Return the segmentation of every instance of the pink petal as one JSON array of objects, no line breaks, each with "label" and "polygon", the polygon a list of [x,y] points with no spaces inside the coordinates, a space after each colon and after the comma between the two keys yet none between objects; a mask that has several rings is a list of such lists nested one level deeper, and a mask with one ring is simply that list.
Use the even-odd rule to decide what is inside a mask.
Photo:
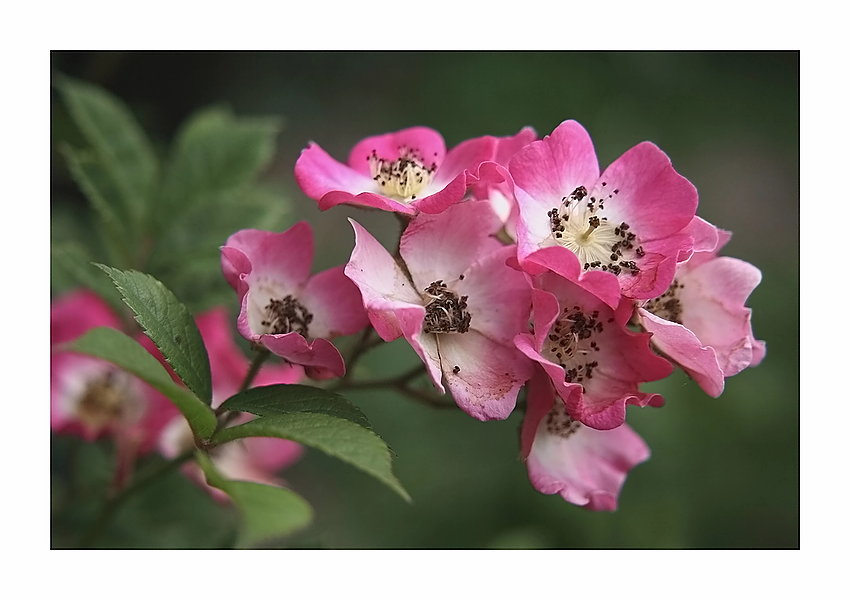
[{"label": "pink petal", "polygon": [[354,195],[348,192],[342,191],[333,191],[326,194],[322,197],[319,203],[320,210],[326,210],[340,204],[347,204],[375,208],[392,212],[398,212],[411,215],[416,213],[416,209],[408,204],[370,192],[365,192]]},{"label": "pink petal", "polygon": [[[720,239],[720,230],[713,225],[702,219],[695,216],[692,220],[681,232],[691,237],[693,241],[691,253],[705,253],[717,250]],[[681,262],[689,258],[690,252],[683,256],[681,252],[676,261]]]},{"label": "pink petal", "polygon": [[540,274],[546,271],[551,271],[576,284],[607,304],[610,308],[615,308],[619,305],[621,298],[620,284],[616,276],[610,273],[599,270],[591,270],[583,271],[575,254],[565,247],[559,246],[549,246],[538,250],[527,256],[521,267],[531,274]]},{"label": "pink petal", "polygon": [[718,397],[724,389],[724,376],[718,364],[716,353],[713,348],[701,344],[700,339],[685,327],[679,324],[665,320],[643,309],[638,309],[643,327],[653,335],[651,342],[672,360],[681,366],[700,386],[706,393],[713,397]]},{"label": "pink petal", "polygon": [[640,437],[626,425],[606,431],[599,431],[580,425],[571,433],[572,427],[568,426],[564,412],[555,408],[556,399],[546,377],[538,372],[529,383],[528,408],[522,428],[523,455],[527,457],[529,476],[533,486],[543,494],[559,494],[568,502],[594,510],[616,510],[617,498],[628,473],[633,467],[649,458],[650,450]]},{"label": "pink petal", "polygon": [[121,323],[113,311],[99,296],[88,290],[78,290],[55,299],[51,303],[50,328],[51,346],[71,341],[77,338],[90,329],[100,326],[110,327],[120,329]]},{"label": "pink petal", "polygon": [[395,339],[407,331],[413,331],[418,321],[420,329],[425,313],[421,296],[414,289],[410,281],[392,257],[368,231],[356,222],[349,219],[355,233],[355,245],[349,261],[344,270],[345,274],[359,288],[364,306],[371,322],[382,339],[389,341]]},{"label": "pink petal", "polygon": [[689,181],[676,172],[666,154],[651,142],[642,142],[624,153],[607,168],[589,194],[592,198],[606,198],[605,211],[610,220],[627,222],[642,243],[672,235],[688,225],[694,217],[698,201],[697,191]]},{"label": "pink petal", "polygon": [[559,205],[563,197],[569,195],[579,186],[591,187],[600,173],[592,142],[586,130],[575,121],[569,120],[563,122],[548,136],[539,141],[532,142],[514,155],[509,164],[509,170],[516,184],[536,200],[547,205],[540,217],[547,222],[546,211]]},{"label": "pink petal", "polygon": [[409,224],[401,237],[400,252],[413,278],[417,291],[421,292],[433,282],[439,280],[451,281],[463,274],[472,262],[482,255],[499,250],[503,246],[493,236],[501,227],[501,223],[486,204],[477,202],[468,202],[452,206],[439,215],[418,214]]},{"label": "pink petal", "polygon": [[344,266],[338,266],[312,276],[299,296],[300,301],[313,313],[314,319],[307,330],[312,338],[330,338],[342,335],[349,335],[364,329],[369,323],[363,304],[359,288],[344,274]]},{"label": "pink petal", "polygon": [[440,187],[444,186],[450,181],[467,171],[475,175],[482,162],[494,160],[497,148],[498,140],[492,136],[484,136],[463,141],[448,152],[434,175],[434,184]]},{"label": "pink petal", "polygon": [[[411,206],[422,213],[433,214],[437,214],[442,212],[452,205],[459,203],[463,198],[465,194],[467,186],[467,174],[461,173],[456,176],[442,189],[424,197],[411,202]],[[425,193],[429,193],[427,189]]]},{"label": "pink petal", "polygon": [[459,407],[471,416],[482,421],[507,418],[515,406],[518,391],[531,375],[531,364],[524,356],[511,347],[496,342],[472,330],[462,334],[437,334],[438,347],[442,370],[448,387]]},{"label": "pink petal", "polygon": [[432,129],[424,127],[412,127],[398,131],[366,138],[356,144],[349,155],[348,163],[353,169],[371,178],[371,173],[369,165],[369,157],[374,150],[379,157],[388,161],[396,161],[400,156],[400,151],[404,148],[416,151],[427,164],[434,162],[439,169],[445,157],[445,143],[441,135]]},{"label": "pink petal", "polygon": [[330,192],[343,191],[352,194],[369,191],[374,191],[375,185],[371,177],[367,166],[365,173],[358,171],[335,160],[316,144],[310,143],[307,148],[302,151],[296,163],[294,172],[296,181],[304,193],[313,200],[321,200]]},{"label": "pink petal", "polygon": [[[225,248],[232,248],[241,252],[245,258],[232,251],[223,252],[222,267],[227,280],[238,292],[238,280],[243,277],[250,284],[260,278],[272,279],[288,289],[297,290],[309,278],[313,257],[313,235],[310,225],[303,220],[281,233],[250,229],[241,230],[230,236],[225,244]],[[245,270],[249,264],[251,271]]]},{"label": "pink petal", "polygon": [[326,379],[343,376],[345,372],[344,360],[334,345],[327,340],[320,338],[309,342],[298,333],[292,332],[285,334],[269,334],[259,336],[259,342],[276,355],[292,363],[304,366],[308,376],[314,379]]}]

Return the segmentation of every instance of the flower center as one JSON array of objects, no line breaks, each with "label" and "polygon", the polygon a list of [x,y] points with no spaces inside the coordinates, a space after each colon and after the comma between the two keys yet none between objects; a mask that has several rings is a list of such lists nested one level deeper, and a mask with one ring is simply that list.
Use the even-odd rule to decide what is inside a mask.
[{"label": "flower center", "polygon": [[586,380],[592,379],[594,370],[600,364],[595,360],[589,360],[593,354],[599,352],[600,348],[595,338],[604,330],[604,325],[599,319],[599,310],[588,314],[582,311],[580,307],[575,306],[571,308],[564,308],[562,314],[557,321],[553,324],[543,349],[543,355],[562,367],[565,371],[565,381],[569,383],[580,383]]},{"label": "flower center", "polygon": [[424,297],[429,300],[425,307],[426,311],[423,328],[424,333],[466,333],[469,329],[471,316],[467,310],[467,296],[459,296],[447,288],[441,279],[430,284],[424,291]]},{"label": "flower center", "polygon": [[297,300],[290,294],[281,299],[272,298],[265,307],[265,319],[261,321],[261,325],[266,328],[268,334],[283,334],[295,332],[307,338],[308,334],[308,327],[314,316]]},{"label": "flower center", "polygon": [[401,147],[398,160],[390,161],[379,157],[374,149],[368,158],[368,161],[372,177],[379,185],[379,190],[381,194],[405,201],[414,200],[417,196],[430,182],[433,174],[436,169],[436,163],[432,163],[430,167],[426,167],[424,159],[416,150],[406,147]]},{"label": "flower center", "polygon": [[648,301],[644,304],[643,308],[661,318],[675,323],[682,324],[681,317],[682,308],[681,301],[678,296],[679,290],[684,289],[684,284],[679,283],[675,278],[674,281],[665,293],[658,297]]},{"label": "flower center", "polygon": [[[638,244],[637,236],[629,231],[630,227],[625,221],[615,226],[605,217],[596,214],[604,210],[605,198],[588,197],[588,192],[584,186],[579,186],[570,195],[564,197],[560,206],[552,209],[548,213],[552,238],[557,243],[571,250],[578,258],[584,269],[599,269],[619,275],[624,272],[636,275],[641,271],[634,260],[645,255],[643,248]],[[616,189],[606,197],[611,198],[620,192]]]},{"label": "flower center", "polygon": [[580,426],[580,422],[574,420],[568,415],[564,406],[556,398],[555,404],[545,418],[545,425],[548,432],[566,439],[576,432]]},{"label": "flower center", "polygon": [[119,420],[127,411],[130,400],[125,378],[118,371],[111,371],[90,382],[76,404],[76,414],[81,421],[93,429],[98,430],[115,421]]}]

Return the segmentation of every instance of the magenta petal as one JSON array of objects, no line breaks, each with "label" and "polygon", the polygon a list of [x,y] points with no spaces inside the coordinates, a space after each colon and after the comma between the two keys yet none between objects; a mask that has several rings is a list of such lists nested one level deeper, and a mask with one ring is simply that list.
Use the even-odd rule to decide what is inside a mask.
[{"label": "magenta petal", "polygon": [[296,181],[304,193],[309,197],[315,200],[320,200],[327,194],[334,191],[343,191],[352,194],[374,190],[375,185],[369,174],[368,164],[365,173],[360,172],[335,160],[316,144],[311,143],[301,153],[296,163],[294,173]]},{"label": "magenta petal", "polygon": [[607,431],[599,431],[569,422],[545,377],[538,372],[530,381],[528,395],[528,407],[521,434],[523,453],[527,458],[529,477],[535,489],[546,494],[559,494],[568,502],[594,510],[616,510],[618,496],[627,475],[633,467],[649,458],[650,450],[640,437],[626,425]]},{"label": "magenta petal", "polygon": [[724,389],[724,376],[718,364],[716,353],[714,349],[707,346],[703,346],[697,336],[682,325],[662,319],[643,309],[638,309],[642,325],[648,332],[653,334],[651,342],[672,360],[681,366],[700,386],[706,393],[713,397],[718,397]]},{"label": "magenta petal", "polygon": [[467,202],[451,206],[439,215],[418,214],[409,224],[401,237],[400,252],[413,278],[416,288],[420,292],[433,282],[439,280],[451,281],[463,274],[476,257],[497,251],[503,247],[493,236],[501,227],[499,220],[485,203]]},{"label": "magenta petal", "polygon": [[467,171],[475,175],[482,162],[493,160],[496,154],[498,139],[492,136],[484,136],[463,141],[448,152],[435,174],[434,181],[436,185],[444,185]]},{"label": "magenta petal", "polygon": [[465,194],[467,185],[467,174],[464,172],[457,175],[441,190],[420,199],[415,200],[410,204],[415,209],[428,214],[437,214],[442,212],[450,206],[460,202],[463,198]]},{"label": "magenta petal", "polygon": [[666,154],[650,142],[642,142],[626,152],[611,164],[599,178],[599,183],[590,191],[591,196],[607,198],[605,210],[610,219],[626,221],[643,242],[668,236],[677,232],[689,224],[694,217],[698,201],[697,191],[688,180],[676,172]]},{"label": "magenta petal", "polygon": [[315,340],[311,343],[298,333],[292,332],[285,334],[263,335],[259,337],[259,342],[276,355],[292,363],[304,366],[309,377],[316,379],[326,379],[334,377],[342,377],[345,373],[345,367],[343,359],[336,347],[330,341],[320,338]]},{"label": "magenta petal", "polygon": [[235,253],[226,253],[223,262],[223,268],[230,284],[237,289],[233,282],[236,277],[235,269],[242,269],[249,264],[251,268],[250,272],[242,271],[250,282],[259,278],[270,279],[293,291],[297,290],[309,278],[313,257],[313,236],[311,226],[303,220],[283,232],[278,233],[253,229],[247,229],[236,232],[228,238],[224,248],[235,248],[245,255],[247,262],[238,258]]},{"label": "magenta petal", "polygon": [[356,171],[370,177],[369,157],[374,150],[378,157],[388,161],[394,161],[398,159],[402,150],[406,148],[415,151],[422,158],[426,165],[434,162],[439,170],[446,153],[444,140],[440,134],[432,129],[422,126],[409,128],[394,132],[365,138],[356,144],[349,155],[348,164]]},{"label": "magenta petal", "polygon": [[339,266],[324,271],[312,276],[300,294],[300,300],[314,314],[314,321],[310,324],[309,333],[312,338],[329,338],[356,333],[366,327],[369,321],[364,309],[360,292],[356,285],[345,275],[343,266]]},{"label": "magenta petal", "polygon": [[412,206],[405,203],[370,192],[365,192],[354,195],[348,192],[342,191],[333,191],[322,196],[319,202],[319,206],[320,210],[326,210],[340,204],[347,204],[366,207],[407,214],[415,214],[416,210]]},{"label": "magenta petal", "polygon": [[509,164],[509,170],[516,184],[537,200],[547,204],[546,210],[559,205],[563,197],[569,195],[579,186],[591,187],[598,177],[599,171],[598,163],[591,139],[586,130],[576,121],[568,120],[560,124],[552,133],[541,140],[532,142],[514,155]]},{"label": "magenta petal", "polygon": [[531,363],[514,348],[495,342],[473,330],[463,334],[445,334],[437,336],[442,369],[448,387],[455,401],[462,410],[471,416],[482,421],[507,418],[515,406],[518,391],[531,375]]},{"label": "magenta petal", "polygon": [[61,296],[51,302],[50,317],[50,330],[51,346],[71,341],[77,338],[90,329],[101,326],[110,327],[120,329],[121,325],[119,320],[113,311],[99,296],[88,290],[80,290]]}]

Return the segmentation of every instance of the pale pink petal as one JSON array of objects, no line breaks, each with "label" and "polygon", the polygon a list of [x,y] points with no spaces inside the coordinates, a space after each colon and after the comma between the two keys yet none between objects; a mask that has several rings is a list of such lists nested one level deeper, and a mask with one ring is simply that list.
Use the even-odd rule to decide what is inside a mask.
[{"label": "pale pink petal", "polygon": [[402,322],[405,329],[405,338],[423,362],[426,368],[426,371],[435,387],[441,394],[446,392],[442,382],[443,376],[442,365],[437,335],[424,333],[421,332],[422,322],[424,318],[424,308],[419,323],[415,323],[411,320]]},{"label": "pale pink petal", "polygon": [[492,339],[506,345],[511,345],[513,337],[519,332],[527,330],[531,300],[531,287],[525,275],[507,266],[506,260],[515,254],[515,246],[504,246],[489,252],[484,252],[479,260],[469,266],[456,282],[451,282],[451,286],[459,296],[468,296],[468,310],[471,316],[470,327]]},{"label": "pale pink petal", "polygon": [[334,377],[342,377],[345,373],[345,365],[342,357],[334,345],[327,340],[320,338],[309,342],[302,336],[294,331],[286,334],[271,334],[259,336],[259,342],[273,353],[290,362],[304,366],[307,375],[314,379],[326,379]]},{"label": "pale pink petal", "polygon": [[310,336],[314,338],[328,338],[355,333],[365,328],[369,322],[363,304],[359,288],[344,274],[344,266],[338,266],[319,273],[311,277],[299,296],[299,300],[313,313],[315,317],[308,330]]},{"label": "pale pink petal", "polygon": [[649,458],[650,450],[640,437],[625,424],[607,431],[598,431],[570,421],[545,378],[539,374],[530,381],[528,397],[528,410],[522,427],[523,453],[526,457],[530,480],[536,489],[545,494],[559,494],[568,502],[594,510],[616,510],[618,496],[628,473],[633,467]]},{"label": "pale pink petal", "polygon": [[289,466],[298,460],[303,454],[304,449],[301,445],[293,441],[276,438],[252,437],[244,440],[244,448],[254,466],[263,472],[274,473]]},{"label": "pale pink petal", "polygon": [[456,403],[467,414],[482,421],[507,418],[515,406],[518,391],[531,375],[531,362],[513,348],[496,342],[472,330],[462,334],[445,334],[437,335],[439,354],[443,373],[448,387]]},{"label": "pale pink petal", "polygon": [[642,243],[674,234],[689,224],[694,217],[698,201],[697,191],[689,181],[675,171],[667,155],[651,142],[642,142],[626,152],[611,164],[600,177],[598,183],[591,190],[588,196],[605,199],[605,214],[610,220],[627,222]]},{"label": "pale pink petal", "polygon": [[468,202],[452,206],[439,215],[418,214],[408,225],[401,238],[400,253],[408,267],[417,291],[421,292],[433,282],[439,280],[451,281],[464,273],[470,264],[470,258],[499,250],[503,245],[492,236],[501,228],[501,223],[486,204],[478,202]]},{"label": "pale pink petal", "polygon": [[[524,269],[528,270],[525,264],[527,257],[543,247],[556,247],[557,245],[552,238],[551,224],[547,213],[561,202],[554,204],[547,198],[531,196],[522,189],[517,187],[514,191],[518,209],[518,219],[516,225],[517,256]],[[577,258],[575,258],[576,269],[582,268]],[[534,275],[534,269],[528,271]],[[537,272],[543,271],[538,267]]]},{"label": "pale pink petal", "polygon": [[371,177],[367,166],[365,173],[354,169],[335,160],[315,143],[310,143],[307,148],[302,151],[296,163],[294,173],[296,181],[304,193],[313,200],[322,200],[326,194],[336,191],[344,191],[350,194],[375,190],[375,184]]},{"label": "pale pink petal", "polygon": [[579,186],[591,187],[598,177],[599,171],[598,163],[591,139],[586,130],[575,121],[569,120],[560,124],[552,133],[541,140],[532,142],[514,155],[509,164],[509,170],[516,184],[536,200],[547,205],[540,217],[547,223],[546,211],[559,205],[563,197],[570,195]]},{"label": "pale pink petal", "polygon": [[365,138],[356,144],[350,153],[348,162],[351,167],[362,174],[371,177],[369,158],[373,151],[381,158],[388,161],[394,161],[398,159],[405,148],[417,153],[428,167],[432,162],[439,169],[443,162],[446,153],[444,140],[440,134],[432,129],[424,127],[412,127],[395,132]]},{"label": "pale pink petal", "polygon": [[259,279],[271,279],[287,289],[295,290],[301,287],[310,274],[313,257],[313,235],[310,225],[303,221],[294,225],[284,232],[278,233],[253,229],[247,229],[239,231],[230,236],[225,244],[225,248],[234,248],[244,254],[252,270],[248,273],[244,272],[245,261],[235,258],[235,253],[227,255],[227,264],[223,264],[223,270],[229,283],[238,291],[238,286],[234,284],[235,280],[243,274],[247,275],[246,279],[250,286]]},{"label": "pale pink petal", "polygon": [[724,389],[724,376],[718,364],[716,353],[713,348],[702,345],[698,337],[682,325],[662,319],[643,309],[638,309],[642,326],[653,336],[650,342],[667,356],[682,367],[700,386],[706,393],[713,397],[718,397]]},{"label": "pale pink petal", "polygon": [[720,239],[720,230],[713,225],[699,217],[695,216],[691,221],[681,232],[691,237],[693,242],[690,252],[680,254],[676,261],[681,262],[688,259],[691,253],[705,253],[715,251],[718,247]]}]

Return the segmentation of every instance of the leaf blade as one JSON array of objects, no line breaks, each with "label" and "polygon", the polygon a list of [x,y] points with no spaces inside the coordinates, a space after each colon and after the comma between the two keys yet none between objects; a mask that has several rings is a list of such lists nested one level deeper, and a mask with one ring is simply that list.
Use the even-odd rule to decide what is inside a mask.
[{"label": "leaf blade", "polygon": [[180,378],[206,404],[211,404],[212,388],[209,359],[200,333],[188,310],[169,289],[150,275],[136,271],[125,271],[104,265],[97,264],[112,280],[147,335],[151,339]]}]

